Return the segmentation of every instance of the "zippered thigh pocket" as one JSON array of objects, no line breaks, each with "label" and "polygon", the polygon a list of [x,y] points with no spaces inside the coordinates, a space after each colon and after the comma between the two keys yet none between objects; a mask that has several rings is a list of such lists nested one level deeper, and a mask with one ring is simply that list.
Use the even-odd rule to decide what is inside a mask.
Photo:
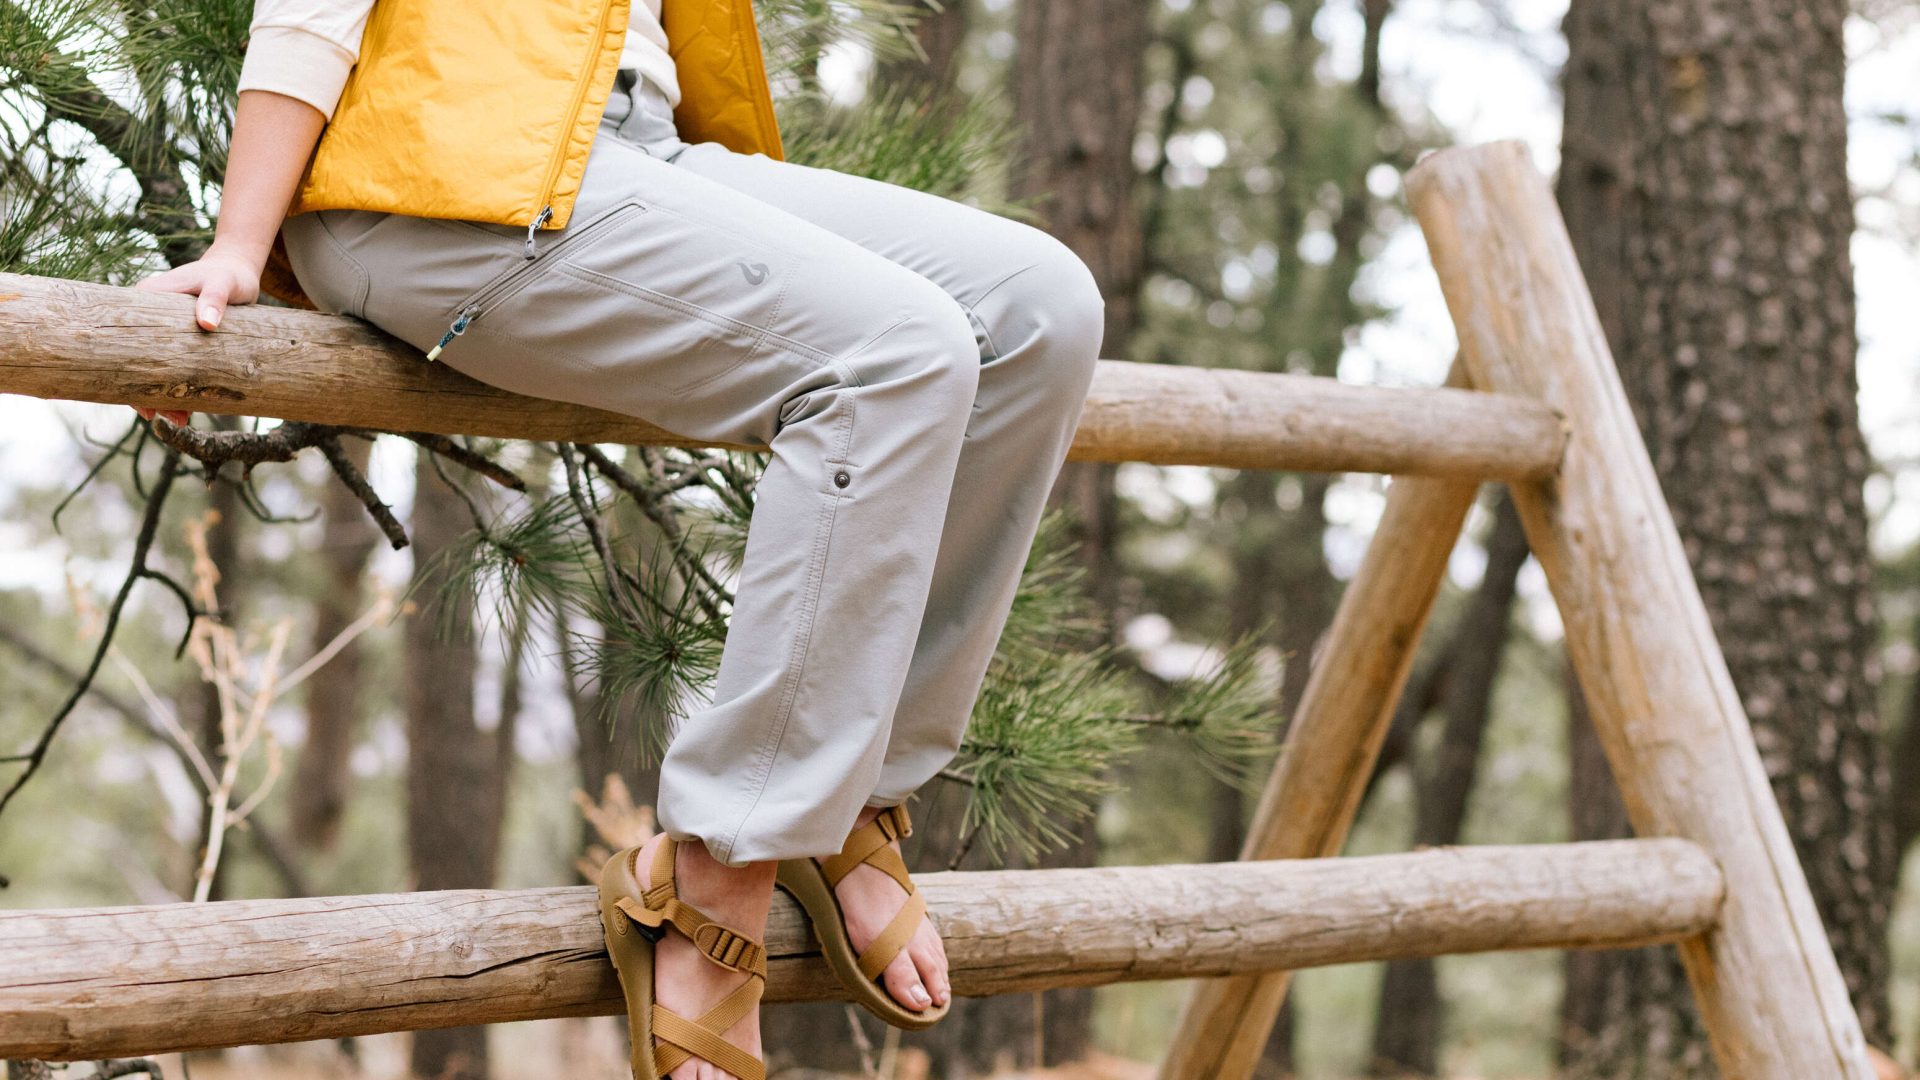
[{"label": "zippered thigh pocket", "polygon": [[449,326],[439,341],[425,356],[432,361],[474,322],[519,292],[539,275],[552,269],[558,260],[578,251],[648,210],[647,204],[629,199],[605,211],[597,217],[570,227],[563,234],[537,250],[534,256],[496,276],[464,299],[448,314]]}]

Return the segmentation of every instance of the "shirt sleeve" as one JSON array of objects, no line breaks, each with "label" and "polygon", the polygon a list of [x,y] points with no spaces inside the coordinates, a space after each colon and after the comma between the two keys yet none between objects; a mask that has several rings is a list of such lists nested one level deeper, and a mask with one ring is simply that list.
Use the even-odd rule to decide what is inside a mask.
[{"label": "shirt sleeve", "polygon": [[259,89],[277,92],[309,103],[331,120],[349,73],[358,59],[360,45],[374,0],[256,0],[237,90]]}]

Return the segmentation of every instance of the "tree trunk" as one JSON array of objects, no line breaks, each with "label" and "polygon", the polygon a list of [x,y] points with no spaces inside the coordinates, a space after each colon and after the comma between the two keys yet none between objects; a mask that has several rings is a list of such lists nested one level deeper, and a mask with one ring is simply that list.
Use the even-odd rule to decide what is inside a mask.
[{"label": "tree trunk", "polygon": [[[1138,293],[1144,272],[1142,223],[1134,200],[1136,173],[1131,153],[1140,118],[1150,7],[1130,0],[1054,0],[1018,5],[1016,19],[1017,56],[1012,66],[1012,98],[1023,127],[1012,170],[1013,193],[1034,199],[1049,231],[1075,251],[1091,270],[1106,301],[1103,356],[1123,355],[1138,318]],[[1111,638],[1117,640],[1124,620],[1117,555],[1118,501],[1114,486],[1115,464],[1070,462],[1061,472],[1052,502],[1070,505],[1089,590]],[[1046,1062],[1070,1061],[1083,1056],[1091,1040],[1092,990],[1070,989],[1049,992],[1039,1004]],[[1045,859],[1046,865],[1093,865],[1099,849],[1090,822],[1073,848]]]},{"label": "tree trunk", "polygon": [[[1103,356],[1122,356],[1138,320],[1138,293],[1144,273],[1142,225],[1134,200],[1137,173],[1130,154],[1140,117],[1149,7],[1126,0],[1054,0],[1020,5],[1017,11],[1017,56],[1012,65],[1012,98],[1023,128],[1011,170],[1013,194],[1033,200],[1049,231],[1064,242],[1089,266],[1106,301]],[[1054,497],[1072,508],[1089,589],[1116,635],[1120,618],[1119,574],[1116,558],[1117,502],[1113,464],[1073,462],[1063,468]]]},{"label": "tree trunk", "polygon": [[[1443,701],[1445,726],[1433,760],[1417,778],[1415,846],[1446,846],[1460,843],[1486,728],[1491,718],[1494,687],[1509,636],[1518,573],[1529,557],[1528,543],[1510,498],[1502,495],[1488,542],[1484,579],[1448,641],[1449,663]],[[1390,962],[1384,975],[1375,1029],[1370,1074],[1389,1076],[1438,1076],[1444,1019],[1435,963],[1430,956]]]},{"label": "tree trunk", "polygon": [[918,99],[937,102],[940,97],[954,88],[958,70],[959,56],[970,29],[971,11],[969,0],[941,0],[941,9],[918,11],[912,34],[926,58],[912,56],[882,61],[873,75],[873,83],[877,88],[915,95]]},{"label": "tree trunk", "polygon": [[[1920,673],[1916,673],[1908,688],[1902,724],[1892,751],[1892,786],[1894,829],[1894,858],[1896,869],[1920,833]],[[1916,623],[1911,637],[1920,642],[1920,623]]]},{"label": "tree trunk", "polygon": [[[480,888],[492,885],[500,828],[499,807],[490,796],[497,765],[493,744],[476,728],[475,681],[478,666],[471,599],[463,589],[446,589],[436,576],[421,582],[422,609],[405,622],[408,735],[408,843],[416,890]],[[411,534],[417,576],[471,525],[465,502],[436,469],[431,455],[423,450],[418,454]],[[413,1074],[428,1080],[485,1080],[489,1072],[485,1028],[479,1026],[421,1031],[414,1035],[411,1056]],[[444,621],[453,631],[443,639],[437,631]]]},{"label": "tree trunk", "polygon": [[[292,836],[305,849],[329,850],[336,844],[350,782],[349,763],[362,713],[361,685],[364,678],[363,652],[360,641],[350,642],[309,678],[305,696],[307,730],[289,794]],[[319,496],[323,521],[319,553],[322,569],[322,588],[315,601],[309,651],[322,649],[361,615],[365,597],[363,582],[367,562],[380,536],[363,506],[347,487],[329,477]],[[341,447],[364,474],[372,448],[369,441],[348,438]]]},{"label": "tree trunk", "polygon": [[[1628,1007],[1626,1002],[1610,996],[1628,990],[1612,976],[1640,971],[1660,980],[1660,993],[1688,993],[1678,962],[1657,948],[1650,948],[1629,959],[1625,953],[1582,950],[1563,953],[1563,990],[1556,1053],[1562,1075],[1585,1078],[1587,1061],[1605,1060],[1598,1047],[1611,1012]],[[1575,840],[1620,838],[1632,834],[1629,820],[1570,662],[1562,675],[1568,702],[1567,734],[1570,760],[1569,797],[1571,833]],[[1676,977],[1682,980],[1677,991],[1666,981]],[[1697,1059],[1686,1067],[1698,1070]],[[1691,1013],[1680,1016],[1691,1021]]]},{"label": "tree trunk", "polygon": [[[1887,756],[1876,711],[1876,628],[1862,487],[1870,463],[1858,423],[1850,240],[1854,221],[1847,178],[1842,0],[1688,0],[1684,3],[1574,1],[1570,11],[1562,199],[1639,422],[1869,1043],[1889,1043],[1887,922],[1894,881]],[[1633,1076],[1704,1070],[1707,1057],[1673,953],[1663,948],[1606,961],[1606,1018],[1587,1063],[1605,1076]]]}]

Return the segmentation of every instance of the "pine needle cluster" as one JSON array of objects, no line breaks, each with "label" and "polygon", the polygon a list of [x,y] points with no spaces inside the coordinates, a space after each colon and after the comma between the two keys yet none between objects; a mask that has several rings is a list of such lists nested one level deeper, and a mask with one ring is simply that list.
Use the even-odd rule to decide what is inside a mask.
[{"label": "pine needle cluster", "polygon": [[[585,447],[565,493],[531,499],[496,523],[478,526],[442,557],[438,587],[470,594],[482,618],[508,623],[534,610],[582,632],[576,666],[596,686],[602,724],[649,723],[637,742],[656,758],[679,725],[696,722],[716,677],[732,600],[727,584],[737,572],[752,512],[752,482],[766,463],[763,455]],[[1255,668],[1259,634],[1225,648],[1211,669],[1164,686],[1144,680],[1138,667],[1106,640],[1087,593],[1065,510],[1044,516],[958,757],[944,774],[968,788],[961,843],[980,841],[996,859],[1015,852],[1028,859],[1066,843],[1116,783],[1117,769],[1157,734],[1169,735],[1221,776],[1238,782],[1271,749],[1273,696]],[[616,498],[652,507],[642,514],[614,514]],[[608,527],[616,519],[634,523],[621,533]]]}]

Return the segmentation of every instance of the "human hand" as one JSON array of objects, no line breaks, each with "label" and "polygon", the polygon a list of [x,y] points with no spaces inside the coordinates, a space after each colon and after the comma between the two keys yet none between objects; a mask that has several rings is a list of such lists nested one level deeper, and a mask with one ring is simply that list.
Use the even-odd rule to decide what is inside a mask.
[{"label": "human hand", "polygon": [[[139,280],[133,288],[149,291],[181,293],[196,296],[195,321],[200,328],[209,331],[216,330],[229,305],[251,303],[257,300],[262,267],[253,260],[225,249],[216,240],[200,259]],[[182,410],[159,410],[159,414],[176,425],[186,426],[191,414]],[[157,409],[136,406],[136,413],[151,421]]]}]

